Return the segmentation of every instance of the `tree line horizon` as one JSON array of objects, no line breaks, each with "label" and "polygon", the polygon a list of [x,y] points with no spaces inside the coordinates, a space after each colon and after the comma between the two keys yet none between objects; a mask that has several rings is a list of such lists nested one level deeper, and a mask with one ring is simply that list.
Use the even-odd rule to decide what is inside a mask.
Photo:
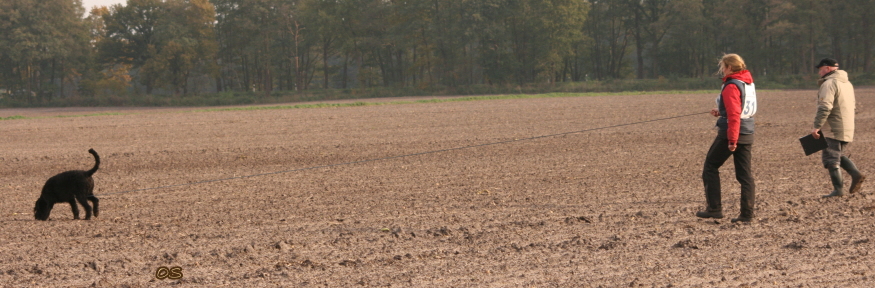
[{"label": "tree line horizon", "polygon": [[2,0],[0,10],[0,92],[14,98],[42,100],[55,98],[142,94],[184,95],[233,91],[261,92],[382,87],[423,89],[475,85],[523,85],[619,79],[714,78],[717,62],[724,53],[737,53],[745,59],[754,76],[813,75],[816,62],[825,57],[838,59],[841,69],[854,73],[873,73],[875,0],[851,0],[831,2],[807,0],[334,0],[129,0],[125,3],[85,10],[80,0]]}]

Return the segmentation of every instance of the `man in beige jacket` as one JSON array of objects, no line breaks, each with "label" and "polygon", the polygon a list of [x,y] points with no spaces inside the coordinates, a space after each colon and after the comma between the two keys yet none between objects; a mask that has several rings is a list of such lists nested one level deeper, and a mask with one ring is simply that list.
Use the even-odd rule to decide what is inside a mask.
[{"label": "man in beige jacket", "polygon": [[849,158],[848,147],[853,140],[854,131],[855,99],[853,87],[849,80],[846,72],[838,69],[838,64],[836,60],[829,58],[825,58],[816,66],[821,77],[818,82],[820,86],[817,101],[817,111],[814,121],[814,128],[811,133],[814,137],[819,139],[821,129],[825,125],[829,127],[829,134],[825,135],[828,147],[822,151],[822,159],[824,167],[828,169],[834,190],[823,197],[844,196],[841,168],[848,172],[852,178],[851,186],[849,192],[854,193],[859,191],[865,178]]}]

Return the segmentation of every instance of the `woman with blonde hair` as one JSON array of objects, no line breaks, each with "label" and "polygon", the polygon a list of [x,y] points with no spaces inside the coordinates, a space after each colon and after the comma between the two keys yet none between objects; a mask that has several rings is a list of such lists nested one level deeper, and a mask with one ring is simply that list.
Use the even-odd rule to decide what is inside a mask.
[{"label": "woman with blonde hair", "polygon": [[732,219],[732,222],[751,222],[754,217],[755,193],[755,185],[751,169],[751,154],[754,137],[754,115],[757,109],[755,88],[751,74],[747,69],[743,59],[738,54],[726,54],[719,60],[717,73],[723,77],[723,84],[721,91],[716,100],[717,108],[711,109],[711,115],[718,118],[716,125],[718,133],[707,154],[704,165],[702,177],[704,184],[707,207],[705,211],[696,212],[696,216],[702,218],[723,218],[719,169],[729,157],[733,155],[736,177],[741,186],[740,217]]}]

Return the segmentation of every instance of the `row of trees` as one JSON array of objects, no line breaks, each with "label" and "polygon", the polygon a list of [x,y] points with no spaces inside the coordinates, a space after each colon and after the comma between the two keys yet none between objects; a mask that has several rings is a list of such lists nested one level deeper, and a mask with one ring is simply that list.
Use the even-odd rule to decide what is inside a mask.
[{"label": "row of trees", "polygon": [[253,91],[302,90],[318,88],[463,86],[468,85],[518,85],[599,79],[678,77],[711,77],[716,69],[716,59],[723,53],[738,53],[745,57],[756,75],[811,74],[813,64],[822,57],[837,57],[843,68],[852,72],[873,72],[875,0],[850,0],[831,2],[808,0],[346,0],[130,0],[124,5],[97,7],[86,13],[79,0],[2,0],[0,10],[0,92],[43,97],[137,93],[183,94],[210,91]]}]

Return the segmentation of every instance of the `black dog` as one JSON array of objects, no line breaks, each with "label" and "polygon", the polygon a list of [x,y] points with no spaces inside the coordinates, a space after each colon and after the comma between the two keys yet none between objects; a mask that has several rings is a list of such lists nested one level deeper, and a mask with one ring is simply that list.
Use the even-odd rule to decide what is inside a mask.
[{"label": "black dog", "polygon": [[92,169],[87,171],[77,170],[67,171],[56,175],[48,179],[43,188],[40,197],[36,202],[34,209],[34,215],[36,220],[47,220],[54,205],[55,204],[65,202],[70,204],[75,219],[79,219],[79,211],[76,202],[77,201],[85,208],[85,220],[90,220],[92,213],[92,207],[88,204],[88,200],[92,201],[93,205],[93,212],[94,216],[98,216],[98,204],[99,200],[93,195],[94,182],[91,176],[98,170],[100,162],[98,154],[91,148],[88,152],[94,156],[95,160],[95,164]]}]

